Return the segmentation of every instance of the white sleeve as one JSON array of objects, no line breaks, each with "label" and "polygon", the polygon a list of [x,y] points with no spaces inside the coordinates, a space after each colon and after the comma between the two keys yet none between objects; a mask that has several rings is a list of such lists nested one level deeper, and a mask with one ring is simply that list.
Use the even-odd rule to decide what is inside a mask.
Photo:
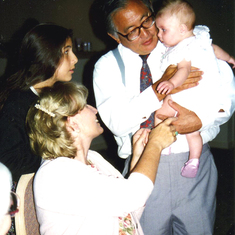
[{"label": "white sleeve", "polygon": [[223,112],[217,112],[215,117],[210,121],[212,122],[207,122],[207,124],[203,123],[203,126],[201,130],[203,131],[210,128],[218,127],[226,122],[230,119],[234,112],[235,108],[235,82],[233,73],[230,67],[226,62],[219,60],[218,60],[221,76],[220,83],[220,87],[219,94],[218,94],[220,102],[220,106],[219,107],[225,111]]},{"label": "white sleeve", "polygon": [[[152,87],[147,88],[143,93],[136,92],[136,84],[132,84],[135,86],[134,91],[124,86],[119,68],[115,58],[110,51],[109,53],[100,58],[98,62],[96,63],[93,75],[93,84],[97,107],[100,115],[103,121],[112,132],[117,136],[123,136],[127,135],[134,130],[144,121],[149,117],[151,113],[160,107],[160,103],[157,98],[152,88]],[[140,70],[136,72],[140,75]],[[150,99],[151,103],[148,103]],[[126,80],[129,78],[125,78]]]},{"label": "white sleeve", "polygon": [[226,112],[217,112],[216,116],[215,117],[210,124],[204,125],[203,126],[200,131],[201,131],[201,135],[204,143],[211,141],[216,137],[220,130],[220,126],[229,120],[233,114],[235,109],[235,82],[233,73],[231,69],[227,63],[223,61],[219,60],[218,61],[221,71],[221,79],[220,90],[220,94],[218,94],[220,97],[220,104],[221,104],[220,108],[224,110]]},{"label": "white sleeve", "polygon": [[46,170],[40,169],[36,175],[34,183],[35,201],[38,207],[51,211],[73,215],[88,216],[91,214],[97,213],[97,216],[106,215],[117,216],[134,211],[145,205],[145,203],[153,188],[153,184],[151,180],[143,174],[137,173],[132,173],[128,179],[104,174],[75,160],[60,160],[52,164],[52,167],[48,166]]},{"label": "white sleeve", "polygon": [[90,181],[92,188],[90,193],[86,196],[92,209],[96,208],[96,211],[102,211],[102,213],[114,216],[116,216],[138,210],[140,208],[144,206],[153,189],[153,184],[151,180],[143,174],[137,173],[132,173],[128,179],[120,178],[116,178],[111,176],[107,177],[106,175],[98,174],[94,175]]}]

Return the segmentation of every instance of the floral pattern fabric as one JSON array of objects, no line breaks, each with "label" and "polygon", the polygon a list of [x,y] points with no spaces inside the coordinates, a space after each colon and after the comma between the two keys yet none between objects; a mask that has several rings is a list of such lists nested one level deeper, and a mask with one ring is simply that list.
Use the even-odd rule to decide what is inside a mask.
[{"label": "floral pattern fabric", "polygon": [[130,214],[129,214],[125,217],[118,217],[119,221],[119,235],[135,235],[136,233],[135,227],[133,223],[132,222],[132,218]]},{"label": "floral pattern fabric", "polygon": [[[127,216],[123,217],[118,217],[119,221],[119,235],[135,235],[136,233],[135,227],[133,223],[132,222],[132,218],[130,214],[130,212]],[[88,161],[89,163],[91,168],[95,169],[95,170],[99,171],[99,170],[95,164],[93,164],[89,159]]]}]

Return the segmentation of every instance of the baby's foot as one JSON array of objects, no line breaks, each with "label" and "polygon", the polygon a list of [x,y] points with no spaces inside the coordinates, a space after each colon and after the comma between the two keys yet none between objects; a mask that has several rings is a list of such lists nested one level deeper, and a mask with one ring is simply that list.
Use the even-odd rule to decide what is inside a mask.
[{"label": "baby's foot", "polygon": [[193,159],[191,159],[187,161],[184,165],[181,170],[181,175],[184,177],[192,178],[196,177],[197,172],[199,167],[199,159],[195,158]]}]

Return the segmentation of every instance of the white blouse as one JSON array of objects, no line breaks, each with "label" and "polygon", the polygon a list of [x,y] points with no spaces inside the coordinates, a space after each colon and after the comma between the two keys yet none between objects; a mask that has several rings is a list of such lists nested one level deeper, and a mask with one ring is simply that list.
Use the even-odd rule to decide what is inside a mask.
[{"label": "white blouse", "polygon": [[153,188],[153,182],[147,177],[139,173],[132,173],[128,179],[124,179],[122,175],[98,153],[90,150],[88,153],[88,158],[97,168],[93,168],[76,160],[63,157],[60,157],[54,160],[48,160],[44,162],[36,174],[34,182],[34,192],[37,216],[40,224],[40,232],[45,235],[52,234],[75,234],[89,235],[88,234],[113,235],[118,234],[119,225],[118,224],[118,217],[124,217],[131,212],[132,218],[138,231],[137,234],[142,234],[142,230],[138,221],[143,210],[143,207]]}]

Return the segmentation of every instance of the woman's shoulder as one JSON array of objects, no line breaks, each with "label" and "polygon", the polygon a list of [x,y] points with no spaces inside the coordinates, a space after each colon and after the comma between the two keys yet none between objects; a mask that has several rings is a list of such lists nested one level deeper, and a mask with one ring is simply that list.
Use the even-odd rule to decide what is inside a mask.
[{"label": "woman's shoulder", "polygon": [[24,91],[18,90],[14,90],[16,91],[11,92],[6,102],[7,104],[7,102],[22,103],[28,103],[32,102],[33,99],[33,101],[38,97],[30,90],[32,89],[29,89]]},{"label": "woman's shoulder", "polygon": [[37,97],[31,90],[23,91],[18,91],[18,90],[11,93],[4,104],[3,108],[1,111],[1,116],[4,115],[14,115],[12,114],[19,115],[24,115],[24,117],[27,113],[29,108],[32,104],[37,98]]},{"label": "woman's shoulder", "polygon": [[48,160],[43,160],[42,164],[41,165],[36,174],[36,178],[46,179],[46,178],[51,176],[52,175],[57,178],[63,177],[69,177],[73,174],[77,172],[83,164],[80,162],[70,158],[64,157],[57,157],[59,158]]}]

